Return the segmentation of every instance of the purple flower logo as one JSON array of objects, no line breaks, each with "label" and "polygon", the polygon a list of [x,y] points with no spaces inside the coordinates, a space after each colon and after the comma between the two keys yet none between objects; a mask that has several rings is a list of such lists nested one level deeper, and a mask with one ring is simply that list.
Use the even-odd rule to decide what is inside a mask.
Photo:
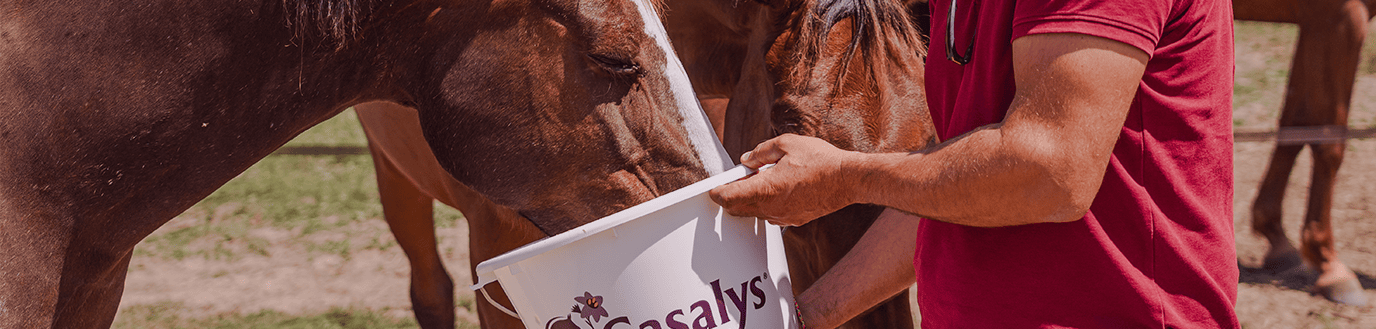
[{"label": "purple flower logo", "polygon": [[[583,296],[573,298],[578,303],[571,307],[571,312],[578,314],[590,328],[595,328],[594,322],[600,322],[602,316],[610,318],[609,313],[602,307],[603,301],[603,296],[594,296],[589,292],[585,291]],[[574,313],[569,315],[556,317],[547,322],[546,329],[581,329],[574,319]],[[613,325],[617,320],[627,324],[625,316],[612,321]]]},{"label": "purple flower logo", "polygon": [[603,296],[592,296],[589,292],[585,292],[584,296],[580,297],[575,297],[574,300],[582,305],[581,310],[578,305],[574,305],[574,312],[578,313],[586,320],[591,317],[592,321],[596,322],[600,321],[600,317],[609,316],[609,314],[606,310],[602,308]]}]

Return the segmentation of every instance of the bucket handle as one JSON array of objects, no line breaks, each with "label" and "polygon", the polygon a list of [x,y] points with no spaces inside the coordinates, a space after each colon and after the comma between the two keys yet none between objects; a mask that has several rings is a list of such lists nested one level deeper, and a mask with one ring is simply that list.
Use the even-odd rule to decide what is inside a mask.
[{"label": "bucket handle", "polygon": [[478,289],[485,299],[492,305],[501,311],[515,318],[520,319],[519,315],[515,312],[505,307],[493,299],[489,295],[486,291],[485,286]]}]

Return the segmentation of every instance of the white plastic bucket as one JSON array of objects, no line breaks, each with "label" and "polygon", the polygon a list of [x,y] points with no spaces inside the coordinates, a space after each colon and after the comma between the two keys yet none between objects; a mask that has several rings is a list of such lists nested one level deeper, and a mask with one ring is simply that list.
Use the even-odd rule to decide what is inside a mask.
[{"label": "white plastic bucket", "polygon": [[576,328],[595,329],[762,328],[797,328],[790,282],[779,228],[757,219],[730,216],[708,198],[706,191],[749,175],[750,169],[739,167],[569,231],[538,241],[478,264],[478,282],[470,288],[477,290],[494,281],[499,281],[527,329]]}]

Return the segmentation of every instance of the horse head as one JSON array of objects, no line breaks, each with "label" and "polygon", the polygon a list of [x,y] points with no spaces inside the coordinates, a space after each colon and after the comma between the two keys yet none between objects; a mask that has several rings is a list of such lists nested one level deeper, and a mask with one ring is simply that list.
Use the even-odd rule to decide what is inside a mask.
[{"label": "horse head", "polygon": [[[653,4],[643,0],[531,0],[527,1],[450,1],[431,10],[422,26],[428,29],[417,42],[433,50],[415,71],[414,85],[405,88],[408,104],[418,109],[425,137],[441,165],[457,179],[497,203],[511,208],[533,221],[546,234],[556,234],[707,177],[702,161],[721,161],[708,126],[695,104],[685,76],[668,45]],[[703,138],[689,138],[695,128]]]},{"label": "horse head", "polygon": [[[719,126],[725,126],[721,139],[734,159],[757,144],[783,132],[821,137],[843,148],[868,152],[917,150],[936,140],[923,94],[923,59],[926,50],[912,26],[903,3],[889,0],[682,0],[669,2],[671,11],[666,20],[697,91]],[[723,108],[706,99],[730,98]]]},{"label": "horse head", "polygon": [[867,152],[915,151],[932,143],[937,139],[927,109],[923,88],[925,48],[907,17],[906,8],[896,1],[838,0],[790,0],[792,5],[801,7],[789,19],[793,28],[783,32],[768,54],[771,72],[781,80],[776,85],[777,100],[769,112],[774,133],[792,133],[822,138],[842,148]]}]

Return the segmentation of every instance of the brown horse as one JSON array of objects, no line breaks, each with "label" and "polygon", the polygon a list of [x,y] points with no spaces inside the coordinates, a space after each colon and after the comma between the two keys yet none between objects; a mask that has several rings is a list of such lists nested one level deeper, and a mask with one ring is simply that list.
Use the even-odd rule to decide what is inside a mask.
[{"label": "brown horse", "polygon": [[376,1],[339,0],[321,1],[288,0],[204,2],[151,0],[115,3],[80,1],[56,2],[0,1],[0,137],[7,142],[0,146],[0,324],[15,328],[108,328],[115,314],[133,247],[149,233],[304,130],[356,103],[385,100],[417,108],[418,124],[439,168],[491,200],[540,222],[576,224],[589,221],[706,177],[703,160],[725,157],[714,153],[708,125],[696,108],[681,106],[693,96],[684,76],[646,0]]},{"label": "brown horse", "polygon": [[[1354,272],[1340,260],[1334,247],[1330,213],[1337,173],[1342,162],[1349,109],[1356,72],[1368,22],[1373,16],[1373,1],[1347,0],[1233,0],[1235,19],[1299,24],[1299,38],[1280,118],[1280,138],[1253,205],[1252,230],[1267,239],[1271,247],[1265,255],[1263,267],[1274,271],[1285,271],[1302,266],[1301,257],[1320,274],[1314,288],[1328,299],[1345,304],[1366,305],[1367,298]],[[1300,248],[1296,248],[1283,231],[1281,201],[1296,158],[1306,144],[1311,148],[1314,165]],[[1287,143],[1287,135],[1307,130],[1327,131],[1319,141]]]},{"label": "brown horse", "polygon": [[[727,0],[675,0],[668,3],[667,27],[719,136],[734,143],[734,156],[783,131],[818,136],[846,148],[865,151],[898,151],[920,149],[935,139],[922,94],[920,57],[925,50],[914,38],[900,5],[889,1],[786,2],[758,3]],[[523,218],[520,213],[489,201],[441,171],[427,151],[412,146],[422,138],[407,127],[418,124],[415,115],[385,104],[368,104],[355,108],[370,139],[386,219],[412,265],[411,299],[418,318],[425,328],[448,328],[454,323],[452,283],[435,249],[432,198],[463,211],[470,227],[470,263],[475,264],[563,229]],[[877,207],[855,206],[785,233],[795,290],[801,292],[850,249],[881,210]],[[848,324],[857,328],[912,328],[912,313],[905,293]],[[477,300],[478,314],[485,328],[520,327],[518,319],[500,313],[486,299]],[[496,285],[486,289],[498,303],[508,304],[505,294]]]},{"label": "brown horse", "polygon": [[[781,132],[819,137],[841,148],[865,152],[896,152],[915,151],[937,143],[925,98],[922,61],[926,51],[900,0],[802,0],[805,10],[795,12],[790,19],[798,28],[782,34],[768,54],[771,72],[782,80],[776,86],[777,101],[770,107],[747,106],[727,108],[726,145],[733,158]],[[856,244],[884,208],[871,205],[852,205],[802,226],[790,228],[783,235],[795,294],[804,291],[833,266]],[[846,328],[913,328],[913,315],[908,294],[904,291],[842,325]],[[761,116],[762,109],[768,109],[768,120],[750,120]],[[760,126],[772,128],[769,134],[761,133]],[[733,139],[731,131],[741,134]]]}]

